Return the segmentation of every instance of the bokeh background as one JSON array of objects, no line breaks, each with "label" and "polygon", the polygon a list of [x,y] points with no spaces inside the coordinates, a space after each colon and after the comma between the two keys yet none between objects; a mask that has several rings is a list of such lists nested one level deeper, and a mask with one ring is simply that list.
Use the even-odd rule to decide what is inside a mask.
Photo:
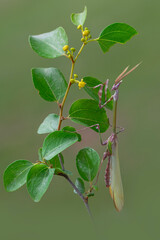
[{"label": "bokeh background", "polygon": [[[121,240],[150,239],[158,240],[160,236],[159,224],[160,212],[160,186],[159,181],[160,163],[159,154],[160,148],[159,125],[160,121],[159,92],[160,87],[159,72],[159,60],[160,56],[159,45],[160,36],[159,29],[159,14],[160,2],[156,0],[106,0],[95,1],[91,0],[68,1],[60,0],[0,0],[0,160],[0,238],[9,240],[48,239],[108,239],[113,240],[117,238]],[[91,220],[81,200],[74,194],[72,189],[65,180],[59,177],[55,177],[47,192],[39,203],[34,203],[29,196],[25,186],[16,192],[10,193],[5,192],[3,185],[3,172],[7,165],[17,159],[27,159],[35,162],[38,158],[37,152],[42,143],[45,136],[39,136],[36,132],[39,125],[49,113],[58,113],[56,104],[48,103],[41,99],[33,86],[30,71],[31,67],[48,67],[53,66],[59,68],[68,80],[70,68],[70,62],[63,57],[52,60],[43,59],[33,52],[28,43],[28,34],[38,34],[54,30],[59,26],[63,26],[68,34],[70,46],[80,47],[80,34],[70,20],[70,13],[83,11],[85,4],[88,8],[88,13],[86,25],[91,31],[92,36],[96,38],[104,27],[115,22],[125,22],[134,27],[140,33],[125,45],[116,45],[107,53],[103,55],[97,43],[89,44],[78,60],[75,72],[81,77],[90,75],[103,81],[109,78],[111,84],[119,73],[128,65],[133,66],[143,61],[139,68],[126,79],[120,90],[120,98],[118,107],[118,125],[125,127],[125,131],[119,135],[119,151],[125,196],[125,205],[122,213],[117,213],[104,183],[104,166],[100,177],[99,190],[95,198],[90,199],[90,204],[94,219],[94,224]],[[89,130],[82,133],[83,142],[64,152],[66,168],[74,171],[73,180],[78,176],[75,166],[75,155],[81,147],[90,146],[97,150],[101,156],[104,150],[100,145],[98,135]],[[66,103],[66,115],[71,104],[75,99],[88,97],[83,90],[79,91],[74,85]],[[107,139],[108,133],[104,133],[103,138]]]}]

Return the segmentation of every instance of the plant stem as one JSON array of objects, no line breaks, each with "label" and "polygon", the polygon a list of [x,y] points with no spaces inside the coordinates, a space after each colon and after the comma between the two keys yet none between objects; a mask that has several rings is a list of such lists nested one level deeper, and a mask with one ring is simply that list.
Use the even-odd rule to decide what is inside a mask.
[{"label": "plant stem", "polygon": [[71,86],[71,84],[70,80],[72,77],[75,63],[76,62],[72,61],[72,65],[70,75],[70,77],[67,89],[64,97],[62,102],[60,106],[60,112],[59,116],[60,116],[59,120],[58,129],[56,130],[60,130],[62,121],[63,108],[68,94],[69,90]]},{"label": "plant stem", "polygon": [[[58,129],[56,130],[60,130],[62,121],[63,120],[62,118],[63,114],[63,110],[66,99],[68,95],[68,93],[72,84],[70,81],[72,79],[75,63],[78,57],[82,51],[85,45],[84,42],[80,49],[76,57],[74,58],[76,59],[71,58],[72,63],[70,75],[68,86],[66,90],[65,95],[62,102],[59,106],[60,108],[60,112],[59,116],[60,116],[59,120]],[[68,176],[67,174],[61,173],[60,172],[59,176],[63,176],[70,184],[72,186],[79,196],[83,201],[86,207],[89,214],[92,218],[93,219],[88,203],[88,198],[85,198],[83,195],[78,189]],[[65,170],[62,160],[61,156],[62,155],[58,154],[61,166],[63,171]]]},{"label": "plant stem", "polygon": [[74,61],[75,63],[78,57],[82,51],[85,45],[85,43],[83,43],[78,53],[77,52],[77,56],[76,56]]},{"label": "plant stem", "polygon": [[98,41],[99,38],[95,38],[97,39],[91,39],[87,41],[87,43],[95,41]]},{"label": "plant stem", "polygon": [[78,53],[77,54],[77,55],[74,60],[73,57],[71,58],[72,64],[70,75],[68,86],[64,97],[62,103],[60,105],[60,112],[59,116],[60,116],[58,127],[57,131],[58,130],[60,130],[62,121],[63,108],[68,94],[70,88],[72,84],[71,84],[70,80],[72,77],[74,69],[75,63],[77,59],[81,53],[85,45],[85,43],[83,43]]},{"label": "plant stem", "polygon": [[60,172],[59,176],[62,176],[67,180],[77,193],[84,203],[90,216],[92,217],[90,218],[93,218],[88,204],[88,199],[86,199],[83,195],[78,189],[68,176],[68,175],[61,173]]}]

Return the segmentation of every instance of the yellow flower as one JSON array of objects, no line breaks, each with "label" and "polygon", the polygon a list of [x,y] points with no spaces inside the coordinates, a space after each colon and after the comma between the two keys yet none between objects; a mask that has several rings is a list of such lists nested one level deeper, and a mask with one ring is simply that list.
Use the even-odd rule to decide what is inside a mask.
[{"label": "yellow flower", "polygon": [[78,84],[80,90],[82,88],[86,85],[85,81],[84,83],[82,78],[81,80]]}]

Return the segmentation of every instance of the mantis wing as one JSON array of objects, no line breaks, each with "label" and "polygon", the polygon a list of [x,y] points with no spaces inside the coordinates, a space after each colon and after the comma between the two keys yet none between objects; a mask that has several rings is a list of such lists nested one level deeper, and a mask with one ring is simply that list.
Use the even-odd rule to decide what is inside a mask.
[{"label": "mantis wing", "polygon": [[120,168],[118,152],[118,143],[116,139],[112,146],[112,153],[110,161],[110,175],[111,183],[109,188],[111,196],[114,202],[115,207],[117,211],[121,211],[123,207],[124,203],[124,199],[123,188],[121,177]]}]

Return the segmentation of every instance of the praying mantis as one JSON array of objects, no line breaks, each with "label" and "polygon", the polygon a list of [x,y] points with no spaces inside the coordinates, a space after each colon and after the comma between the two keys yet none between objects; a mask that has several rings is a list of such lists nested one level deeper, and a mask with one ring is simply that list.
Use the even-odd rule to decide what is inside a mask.
[{"label": "praying mantis", "polygon": [[[114,93],[107,101],[107,92],[109,80],[107,79],[105,83],[104,84],[100,84],[92,88],[100,88],[98,92],[99,100],[99,107],[102,108],[108,103],[112,100],[114,101],[114,107],[113,124],[112,129],[113,127],[113,131],[112,133],[107,140],[103,142],[100,135],[101,144],[103,145],[107,145],[107,149],[104,153],[101,162],[97,176],[96,183],[97,184],[102,165],[104,161],[104,160],[108,158],[108,161],[107,166],[105,172],[105,179],[106,187],[110,189],[109,190],[111,197],[113,200],[115,207],[117,211],[121,211],[123,207],[124,203],[124,194],[122,181],[121,176],[119,159],[118,150],[118,139],[117,134],[125,129],[121,128],[119,132],[117,132],[116,119],[117,121],[117,105],[119,97],[119,87],[123,81],[124,78],[137,68],[140,64],[140,63],[127,72],[129,66],[125,68],[121,74],[117,77],[112,87],[112,91],[114,91]],[[105,96],[105,103],[102,104],[102,94],[104,88]],[[99,129],[99,126],[97,126],[97,129]]]}]

